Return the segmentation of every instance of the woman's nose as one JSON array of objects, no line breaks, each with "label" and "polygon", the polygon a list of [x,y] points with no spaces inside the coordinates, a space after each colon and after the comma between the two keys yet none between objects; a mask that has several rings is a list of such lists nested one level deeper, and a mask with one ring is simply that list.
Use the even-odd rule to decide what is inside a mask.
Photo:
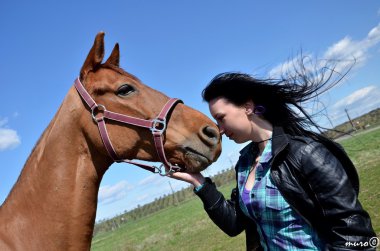
[{"label": "woman's nose", "polygon": [[219,132],[221,136],[223,135],[225,131],[222,125],[218,124],[217,125],[219,129]]}]

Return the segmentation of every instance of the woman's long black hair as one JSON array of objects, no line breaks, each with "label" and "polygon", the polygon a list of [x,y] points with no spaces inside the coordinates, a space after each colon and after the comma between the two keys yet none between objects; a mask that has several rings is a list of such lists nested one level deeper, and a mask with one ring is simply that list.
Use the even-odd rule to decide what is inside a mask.
[{"label": "woman's long black hair", "polygon": [[[313,121],[314,114],[308,114],[303,107],[304,103],[310,101],[317,99],[319,95],[335,86],[342,80],[352,67],[352,66],[342,74],[335,71],[336,63],[330,68],[331,62],[326,63],[322,69],[311,71],[305,67],[304,60],[300,60],[297,67],[283,75],[281,79],[258,79],[248,74],[236,72],[228,72],[219,74],[215,76],[202,92],[203,99],[207,102],[218,97],[223,97],[234,104],[238,106],[242,105],[251,100],[257,105],[265,106],[265,112],[261,115],[274,126],[281,126],[286,133],[292,135],[307,136],[319,141],[329,141],[322,133],[325,129]],[[318,130],[320,132],[315,132],[313,128]]]}]

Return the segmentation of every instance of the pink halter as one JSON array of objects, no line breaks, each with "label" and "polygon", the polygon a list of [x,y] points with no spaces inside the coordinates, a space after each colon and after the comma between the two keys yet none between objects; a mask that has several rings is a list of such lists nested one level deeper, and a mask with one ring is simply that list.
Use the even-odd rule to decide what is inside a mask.
[{"label": "pink halter", "polygon": [[[167,159],[164,151],[163,140],[163,134],[167,127],[167,117],[170,111],[179,103],[184,103],[180,100],[172,97],[164,106],[158,116],[154,119],[148,120],[132,117],[114,112],[108,111],[104,105],[98,104],[95,102],[86,90],[78,78],[74,82],[75,87],[82,98],[91,110],[93,120],[97,123],[103,143],[110,157],[116,162],[123,162],[133,164],[150,171],[165,176],[171,173],[185,169],[176,165],[172,165]],[[152,166],[125,159],[120,159],[114,149],[111,142],[106,128],[105,119],[111,120],[140,127],[146,128],[151,130],[158,156],[162,164],[160,167]],[[162,170],[162,166],[166,167],[169,171]],[[97,116],[98,114],[102,114],[102,116]]]}]

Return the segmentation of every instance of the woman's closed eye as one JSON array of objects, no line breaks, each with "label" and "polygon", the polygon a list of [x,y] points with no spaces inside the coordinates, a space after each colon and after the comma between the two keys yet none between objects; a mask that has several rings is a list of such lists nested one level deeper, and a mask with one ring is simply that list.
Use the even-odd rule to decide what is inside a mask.
[{"label": "woman's closed eye", "polygon": [[224,117],[224,115],[218,115],[214,117],[216,118],[215,119],[218,123],[223,121]]}]

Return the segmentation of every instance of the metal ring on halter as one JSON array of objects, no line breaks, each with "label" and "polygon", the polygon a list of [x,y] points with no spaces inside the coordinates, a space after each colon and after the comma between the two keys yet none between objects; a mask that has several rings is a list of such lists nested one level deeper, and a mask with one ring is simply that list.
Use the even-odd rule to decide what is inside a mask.
[{"label": "metal ring on halter", "polygon": [[162,163],[159,167],[155,166],[153,167],[157,170],[156,174],[157,173],[161,176],[166,176],[165,173],[164,175],[162,169],[163,171],[162,167],[165,165],[163,164]]},{"label": "metal ring on halter", "polygon": [[95,122],[97,122],[105,118],[103,117],[105,116],[99,117],[101,118],[96,118],[96,115],[100,112],[104,113],[106,110],[105,106],[100,104],[97,105],[97,106],[92,109],[92,117]]},{"label": "metal ring on halter", "polygon": [[170,174],[175,172],[175,170],[173,170],[173,166],[170,166],[170,169],[166,172],[164,172],[162,166],[163,168],[164,164],[161,164],[159,167],[155,166],[153,167],[158,171],[154,173],[158,173],[161,176],[166,176],[170,175]]},{"label": "metal ring on halter", "polygon": [[161,166],[164,164],[162,164],[158,167],[153,165],[152,167],[153,167],[155,171],[153,172],[156,173],[160,174],[162,171],[161,170]]},{"label": "metal ring on halter", "polygon": [[155,132],[159,132],[157,133],[162,134],[166,129],[166,119],[160,119],[156,118],[152,120],[153,123],[151,128],[149,129],[153,132],[151,133]]}]

